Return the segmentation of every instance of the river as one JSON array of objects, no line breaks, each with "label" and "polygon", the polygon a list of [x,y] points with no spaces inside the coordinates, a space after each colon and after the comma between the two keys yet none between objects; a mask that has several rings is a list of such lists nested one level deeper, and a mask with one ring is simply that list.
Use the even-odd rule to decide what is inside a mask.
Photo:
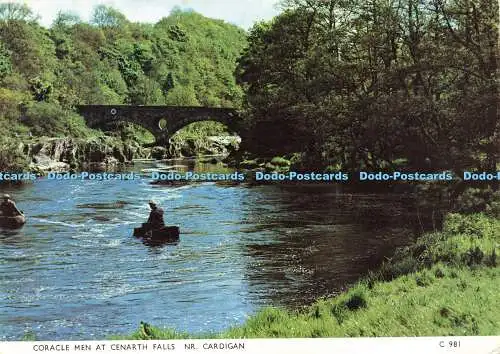
[{"label": "river", "polygon": [[[12,194],[18,205],[29,217],[27,224],[18,231],[0,230],[0,340],[17,340],[34,335],[37,340],[60,340],[103,339],[111,335],[128,334],[137,329],[140,321],[191,333],[220,331],[241,323],[260,308],[267,305],[301,308],[321,296],[332,295],[365,274],[399,246],[411,243],[430,215],[416,207],[414,198],[396,194],[346,193],[338,186],[289,186],[279,185],[257,186],[225,186],[212,183],[202,183],[173,187],[151,185],[148,179],[133,181],[54,181],[43,178],[20,188],[3,188],[0,192]],[[156,199],[165,210],[166,223],[180,225],[181,237],[179,244],[151,247],[132,237],[132,229],[147,218],[149,210],[147,200]],[[195,164],[196,171],[220,169],[211,165]],[[132,168],[137,170],[147,165],[137,165]]]}]

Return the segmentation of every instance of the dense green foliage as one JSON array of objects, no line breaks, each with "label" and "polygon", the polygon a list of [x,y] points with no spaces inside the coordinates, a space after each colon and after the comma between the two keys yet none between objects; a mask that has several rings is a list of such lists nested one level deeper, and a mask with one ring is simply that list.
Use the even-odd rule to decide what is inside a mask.
[{"label": "dense green foliage", "polygon": [[500,146],[500,123],[498,117],[498,2],[491,0],[411,0],[327,1],[284,0],[285,11],[270,22],[255,24],[249,36],[249,45],[239,62],[237,77],[246,90],[248,119],[253,134],[250,146],[260,154],[269,151],[271,156],[278,153],[302,152],[307,166],[339,166],[346,169],[394,167],[395,161],[406,161],[406,168],[461,170],[474,167],[494,170]]},{"label": "dense green foliage", "polygon": [[15,171],[20,171],[24,169],[28,162],[26,157],[21,153],[17,147],[17,145],[19,142],[12,138],[8,137],[4,135],[0,135],[0,171],[6,171],[10,170]]},{"label": "dense green foliage", "polygon": [[[173,136],[170,141],[170,151],[173,156],[184,156],[189,155],[189,152],[196,151],[205,151],[209,149],[211,142],[207,137],[226,134],[226,127],[220,123],[207,121],[209,122],[196,122],[187,126]],[[183,148],[188,150],[188,154],[183,154]]]},{"label": "dense green foliage", "polygon": [[170,330],[164,330],[142,323],[138,331],[127,339],[162,339],[196,337],[221,338],[316,337],[391,336],[480,335],[497,335],[500,329],[500,319],[497,311],[492,311],[500,301],[500,269],[497,257],[500,251],[500,220],[480,214],[469,215],[449,214],[443,231],[425,235],[412,246],[402,248],[376,272],[338,296],[321,300],[301,311],[293,312],[276,308],[265,308],[249,318],[244,324],[218,334],[203,334],[191,335]]},{"label": "dense green foliage", "polygon": [[[73,112],[76,105],[83,104],[133,104],[152,105],[161,104],[224,107],[241,105],[243,92],[234,79],[236,60],[245,46],[246,38],[243,30],[219,20],[208,19],[194,12],[176,9],[155,24],[132,23],[116,9],[101,5],[96,7],[90,23],[85,23],[72,13],[60,13],[49,30],[40,26],[30,9],[22,4],[1,3],[0,11],[0,125],[5,135],[25,137],[29,132],[34,136],[69,136],[82,137],[97,134],[85,127],[83,119]],[[131,137],[130,129],[121,135]]]}]

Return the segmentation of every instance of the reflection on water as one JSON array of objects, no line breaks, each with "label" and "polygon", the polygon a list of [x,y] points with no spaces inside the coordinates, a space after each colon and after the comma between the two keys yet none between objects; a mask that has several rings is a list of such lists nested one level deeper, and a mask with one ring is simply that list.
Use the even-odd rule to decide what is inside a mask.
[{"label": "reflection on water", "polygon": [[251,257],[246,274],[252,289],[261,293],[268,303],[277,304],[289,307],[298,307],[308,304],[319,296],[335,294],[343,286],[356,280],[370,268],[376,267],[384,257],[390,255],[395,247],[407,244],[411,241],[421,225],[410,200],[399,196],[338,194],[325,192],[314,194],[297,188],[286,190],[269,188],[261,193],[255,193],[253,203],[261,206],[257,213],[252,212],[247,218],[248,225],[244,231],[250,234],[258,232],[267,234],[266,241],[272,238],[273,242],[252,242],[249,237],[246,247],[246,253]]},{"label": "reflection on water", "polygon": [[[416,208],[414,200],[407,196],[340,193],[339,187],[225,186],[207,183],[178,186],[153,186],[145,179],[130,181],[50,181],[42,178],[31,185],[8,191],[30,218],[22,230],[0,232],[0,340],[19,340],[26,331],[34,332],[38,339],[91,339],[132,332],[141,321],[188,331],[218,331],[242,322],[262,305],[303,306],[318,297],[334,293],[376,265],[397,246],[410,243],[417,230],[428,227],[430,213]],[[166,223],[181,226],[181,239],[178,244],[149,247],[132,236],[132,230],[148,217],[148,199],[156,199],[165,210]],[[198,170],[215,169],[210,165],[189,165]]]}]

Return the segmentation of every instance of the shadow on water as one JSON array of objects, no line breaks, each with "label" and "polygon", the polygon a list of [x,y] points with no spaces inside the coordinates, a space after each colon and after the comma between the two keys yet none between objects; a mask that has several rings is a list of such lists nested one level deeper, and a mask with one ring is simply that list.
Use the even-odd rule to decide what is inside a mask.
[{"label": "shadow on water", "polygon": [[19,229],[11,230],[13,229],[0,228],[0,244],[4,245],[15,246],[23,247],[28,245],[30,241],[30,237],[25,235],[23,231]]},{"label": "shadow on water", "polygon": [[[273,242],[252,242],[249,238],[244,246],[245,254],[253,260],[247,263],[246,276],[253,292],[267,296],[267,303],[291,307],[299,307],[309,304],[319,297],[335,294],[347,285],[354,282],[370,270],[376,269],[384,259],[392,254],[395,248],[411,243],[420,232],[431,230],[443,221],[441,217],[432,219],[428,210],[421,210],[416,199],[410,196],[365,194],[342,194],[338,192],[325,192],[313,195],[299,188],[278,193],[267,187],[262,187],[268,189],[264,194],[269,203],[278,207],[271,209],[259,206],[265,205],[264,201],[254,200],[255,208],[250,208],[245,222],[251,226],[245,228],[245,233],[265,232]],[[438,210],[434,215],[442,215]]]},{"label": "shadow on water", "polygon": [[146,239],[142,238],[141,241],[143,244],[151,248],[152,249],[160,249],[167,246],[176,246],[181,242],[179,241],[162,241]]}]

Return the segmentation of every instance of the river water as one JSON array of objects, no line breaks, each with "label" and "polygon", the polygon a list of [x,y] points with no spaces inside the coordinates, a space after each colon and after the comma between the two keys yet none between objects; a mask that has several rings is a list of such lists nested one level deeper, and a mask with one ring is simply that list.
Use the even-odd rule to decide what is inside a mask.
[{"label": "river water", "polygon": [[[27,224],[19,231],[0,230],[0,340],[18,340],[29,334],[39,340],[103,339],[111,335],[132,333],[141,321],[182,331],[197,332],[220,331],[243,322],[250,315],[266,305],[300,308],[320,297],[333,294],[365,274],[398,246],[411,243],[429,215],[416,207],[414,198],[395,194],[346,193],[338,186],[250,186],[246,185],[232,186],[204,183],[176,186],[152,186],[147,178],[134,181],[57,181],[40,179],[21,188],[1,190],[12,194],[18,205],[29,217]],[[151,247],[132,237],[132,229],[146,220],[149,212],[147,200],[156,199],[165,210],[166,223],[181,226],[181,241],[177,244]],[[197,163],[195,170],[218,169]]]}]

